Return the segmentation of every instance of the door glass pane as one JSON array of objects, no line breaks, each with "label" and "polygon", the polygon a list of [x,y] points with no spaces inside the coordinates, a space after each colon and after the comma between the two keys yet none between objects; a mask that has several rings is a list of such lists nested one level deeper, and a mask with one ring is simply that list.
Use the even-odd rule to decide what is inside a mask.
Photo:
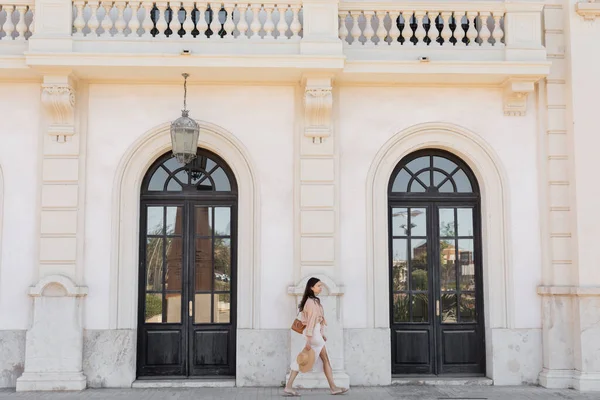
[{"label": "door glass pane", "polygon": [[412,208],[410,212],[411,219],[410,224],[411,228],[410,232],[411,236],[427,236],[426,217],[426,209],[422,208]]},{"label": "door glass pane", "polygon": [[230,295],[231,294],[227,293],[214,294],[214,323],[230,323]]},{"label": "door glass pane", "polygon": [[230,228],[231,220],[231,211],[229,207],[214,207],[215,221],[215,236],[229,236],[231,231],[231,226]]},{"label": "door glass pane", "polygon": [[183,207],[167,207],[166,214],[166,235],[181,235],[183,227]]},{"label": "door glass pane", "polygon": [[433,182],[433,186],[437,187],[438,186],[445,180],[446,176],[446,175],[438,171],[434,171],[433,174],[433,178],[434,178]]},{"label": "door glass pane", "polygon": [[426,188],[419,182],[417,180],[413,180],[410,186],[409,191],[410,192],[422,193],[425,192]]},{"label": "door glass pane", "polygon": [[162,293],[146,293],[145,316],[145,323],[162,323]]},{"label": "door glass pane", "polygon": [[476,317],[475,308],[476,308],[475,303],[475,298],[474,294],[462,293],[460,297],[460,318],[461,322],[475,322]]},{"label": "door glass pane", "polygon": [[409,311],[408,294],[393,294],[393,314],[395,323],[405,322],[409,322]]},{"label": "door glass pane", "polygon": [[181,293],[168,293],[165,295],[166,299],[166,308],[167,306],[166,315],[167,313],[166,320],[167,323],[181,323]]},{"label": "door glass pane", "polygon": [[162,291],[163,269],[163,238],[154,238],[147,238],[146,251],[146,291]]},{"label": "door glass pane", "polygon": [[424,290],[428,290],[428,276],[427,253],[427,243],[426,239],[413,239],[411,242],[411,289],[420,291]]},{"label": "door glass pane", "polygon": [[454,237],[455,235],[454,208],[439,208],[439,229],[440,237]]},{"label": "door glass pane", "polygon": [[437,190],[442,193],[452,193],[455,191],[452,182],[449,180],[448,180]]},{"label": "door glass pane", "polygon": [[198,236],[212,236],[212,207],[195,207],[195,234]]},{"label": "door glass pane", "polygon": [[410,162],[406,165],[407,169],[408,169],[414,174],[418,172],[422,169],[431,167],[430,166],[430,157],[428,156],[424,156],[416,159]]},{"label": "door glass pane", "polygon": [[231,273],[231,239],[215,238],[214,241],[214,262],[215,266],[214,277],[215,280],[214,285],[214,291],[230,291]]},{"label": "door glass pane", "polygon": [[175,174],[175,176],[179,181],[181,183],[185,185],[188,184],[188,174],[185,170],[181,170]]},{"label": "door glass pane", "polygon": [[163,191],[165,182],[168,177],[168,175],[166,171],[161,167],[159,167],[155,172],[152,177],[149,183],[148,190],[151,191]]},{"label": "door glass pane", "polygon": [[407,171],[403,168],[398,174],[396,177],[392,186],[392,192],[406,192],[407,190],[408,183],[411,177]]},{"label": "door glass pane", "polygon": [[456,290],[456,279],[455,256],[455,249],[454,240],[440,240],[440,286],[442,291],[452,291]]},{"label": "door glass pane", "polygon": [[407,248],[407,239],[393,239],[393,257],[392,262],[393,290],[396,291],[407,290],[408,271]]},{"label": "door glass pane", "polygon": [[181,237],[175,237],[173,238],[166,238],[166,265],[167,267],[165,280],[166,290],[175,290],[180,291],[182,288],[182,272],[183,258],[182,260],[183,252],[183,241]]},{"label": "door glass pane", "polygon": [[429,187],[430,185],[430,175],[431,175],[429,171],[425,171],[421,173],[416,177],[426,186],[424,187]]},{"label": "door glass pane", "polygon": [[461,290],[475,290],[475,263],[474,256],[473,239],[458,239],[459,251],[459,265]]},{"label": "door glass pane", "polygon": [[408,208],[392,208],[392,236],[408,236],[408,220],[407,222]]},{"label": "door glass pane", "polygon": [[412,322],[429,322],[428,308],[429,298],[429,293],[417,293],[413,295],[412,310],[413,315]]},{"label": "door glass pane", "polygon": [[163,235],[163,207],[147,207],[147,235]]},{"label": "door glass pane", "polygon": [[213,259],[212,254],[212,240],[207,238],[196,238],[195,259],[195,291],[210,291],[212,288],[212,263]]},{"label": "door glass pane", "polygon": [[231,191],[231,186],[228,178],[225,172],[222,168],[218,168],[215,172],[211,174],[211,178],[214,180],[215,184],[215,190],[218,191]]},{"label": "door glass pane", "polygon": [[463,170],[459,170],[458,172],[453,175],[453,178],[457,187],[457,192],[464,193],[468,193],[472,192],[472,187],[469,180],[467,176]]},{"label": "door glass pane", "polygon": [[442,310],[442,323],[453,323],[457,322],[457,310],[456,294],[442,294],[441,298]]},{"label": "door glass pane", "polygon": [[211,297],[212,297],[210,293],[206,293],[204,294],[195,294],[194,315],[194,323],[211,323]]},{"label": "door glass pane", "polygon": [[436,168],[442,169],[448,173],[452,173],[457,167],[457,165],[453,162],[445,158],[437,156],[433,156],[433,166]]},{"label": "door glass pane", "polygon": [[458,230],[458,236],[473,236],[473,209],[469,208],[457,208]]},{"label": "door glass pane", "polygon": [[180,191],[182,190],[182,186],[173,178],[172,177],[167,185],[167,191]]}]

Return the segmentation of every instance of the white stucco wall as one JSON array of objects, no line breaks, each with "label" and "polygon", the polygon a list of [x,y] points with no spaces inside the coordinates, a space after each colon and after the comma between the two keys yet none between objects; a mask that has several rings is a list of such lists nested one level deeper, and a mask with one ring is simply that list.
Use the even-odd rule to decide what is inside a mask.
[{"label": "white stucco wall", "polygon": [[28,328],[31,309],[31,303],[27,293],[27,288],[35,283],[37,260],[37,236],[39,216],[37,212],[38,196],[38,173],[40,162],[38,142],[39,138],[40,108],[40,85],[35,83],[27,84],[18,84],[0,83],[0,137],[2,141],[0,148],[0,166],[2,170],[4,191],[4,208],[1,239],[0,290],[0,330],[20,330]]},{"label": "white stucco wall", "polygon": [[598,150],[600,127],[598,120],[598,104],[597,99],[600,88],[600,44],[597,40],[600,36],[600,20],[586,21],[574,11],[574,4],[569,9],[570,38],[569,46],[571,54],[571,69],[570,73],[572,102],[574,150],[574,171],[576,194],[577,234],[579,276],[574,279],[576,283],[583,286],[600,286],[600,270],[598,266],[598,257],[597,246],[600,239],[600,211],[598,207],[600,195],[600,185],[597,184]]},{"label": "white stucco wall", "polygon": [[[281,86],[200,86],[188,85],[188,105],[192,117],[210,122],[231,132],[244,144],[251,156],[260,183],[261,219],[260,234],[261,238],[260,265],[262,275],[261,288],[261,329],[281,328],[289,324],[290,310],[294,308],[292,300],[286,293],[287,287],[293,280],[293,168],[294,88]],[[174,119],[180,114],[183,92],[180,85],[89,85],[88,153],[86,177],[87,182],[85,248],[85,278],[90,293],[86,300],[85,329],[108,329],[109,311],[112,187],[118,163],[128,147],[149,129]]]},{"label": "white stucco wall", "polygon": [[514,322],[513,328],[539,328],[541,324],[541,310],[536,288],[541,279],[541,265],[538,200],[536,139],[537,133],[534,96],[530,96],[528,116],[522,117],[504,117],[502,110],[502,95],[499,90],[491,89],[423,88],[401,87],[382,88],[344,87],[339,90],[341,169],[341,206],[340,213],[342,245],[340,266],[344,271],[343,282],[351,296],[344,296],[344,326],[351,328],[367,327],[366,284],[366,196],[365,189],[367,174],[375,155],[390,137],[408,127],[425,122],[445,122],[459,125],[479,134],[490,144],[502,162],[508,178],[509,207],[509,259],[513,272],[512,284],[515,308],[509,311]]}]

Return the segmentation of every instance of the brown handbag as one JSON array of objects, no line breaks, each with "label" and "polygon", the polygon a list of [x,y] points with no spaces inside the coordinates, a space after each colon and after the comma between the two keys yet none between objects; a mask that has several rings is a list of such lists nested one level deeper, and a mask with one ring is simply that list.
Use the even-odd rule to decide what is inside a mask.
[{"label": "brown handbag", "polygon": [[294,331],[300,334],[302,334],[306,326],[304,323],[297,318],[293,321],[291,328]]}]

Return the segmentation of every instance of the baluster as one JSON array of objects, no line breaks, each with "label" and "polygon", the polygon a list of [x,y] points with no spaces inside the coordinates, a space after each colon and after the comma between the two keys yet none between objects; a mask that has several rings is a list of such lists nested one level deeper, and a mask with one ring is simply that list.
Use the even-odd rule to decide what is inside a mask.
[{"label": "baluster", "polygon": [[359,41],[362,32],[359,25],[359,17],[362,13],[359,11],[351,11],[352,21],[352,26],[351,31],[350,33],[353,38],[353,40],[351,44],[356,45],[360,45],[361,43]]},{"label": "baluster", "polygon": [[140,6],[140,2],[138,1],[130,1],[129,5],[131,9],[131,18],[128,25],[129,25],[130,33],[127,35],[133,37],[137,37],[139,36],[138,31],[140,24],[138,13],[139,8]]},{"label": "baluster", "polygon": [[387,31],[385,27],[384,22],[387,12],[385,11],[377,11],[376,15],[378,19],[378,27],[376,32],[376,36],[377,36],[379,40],[378,39],[377,45],[382,46],[386,44],[385,40],[387,36]]},{"label": "baluster", "polygon": [[126,4],[126,2],[121,1],[123,2],[116,2],[115,4],[118,11],[118,15],[117,19],[115,23],[115,27],[117,30],[117,32],[115,36],[120,37],[124,37],[124,30],[127,26],[126,22],[124,18],[124,11]]},{"label": "baluster", "polygon": [[144,9],[144,18],[142,21],[142,28],[144,29],[143,38],[152,38],[152,30],[154,26],[154,22],[152,20],[151,16],[154,4],[153,2],[146,0],[141,4]]},{"label": "baluster", "polygon": [[466,12],[462,11],[458,11],[454,13],[456,28],[454,32],[454,36],[456,40],[456,46],[466,46],[466,43],[463,42],[463,38],[465,37],[465,32],[463,28],[462,27],[462,22],[464,15],[465,17]]},{"label": "baluster", "polygon": [[411,26],[412,21],[414,13],[413,9],[412,10],[404,11],[403,10],[402,14],[404,21],[405,26],[402,33],[403,38],[405,39],[404,44],[407,45],[413,45],[411,39],[414,33]]},{"label": "baluster", "polygon": [[374,11],[364,11],[365,21],[365,28],[363,34],[365,36],[366,42],[365,40],[365,45],[370,46],[374,45],[373,38],[375,36],[375,32],[372,25],[373,21]]},{"label": "baluster", "polygon": [[273,32],[275,28],[275,23],[274,25],[272,14],[274,7],[272,4],[265,4],[264,7],[266,13],[266,17],[265,22],[263,26],[265,33],[264,39],[268,39],[269,40],[274,39],[273,34]]},{"label": "baluster", "polygon": [[157,2],[156,4],[159,14],[158,19],[156,22],[155,26],[158,31],[155,37],[166,37],[166,31],[168,27],[168,24],[166,20],[166,11],[168,7],[168,2]]},{"label": "baluster", "polygon": [[208,3],[204,2],[196,2],[196,6],[198,10],[198,19],[196,27],[199,32],[199,36],[200,40],[205,40],[209,37],[207,36],[208,24],[206,20],[207,10]]},{"label": "baluster", "polygon": [[491,33],[488,27],[488,21],[490,14],[490,12],[484,11],[480,13],[480,15],[479,20],[481,25],[480,26],[479,36],[482,42],[481,43],[482,46],[490,46],[489,39],[491,35]]},{"label": "baluster", "polygon": [[469,46],[477,46],[478,44],[476,40],[478,35],[477,29],[475,24],[476,24],[477,17],[478,13],[476,12],[469,12],[468,11],[467,16],[469,27],[467,31],[467,37],[469,40]]},{"label": "baluster", "polygon": [[6,18],[5,22],[3,26],[3,29],[6,34],[6,35],[3,40],[13,40],[12,34],[14,31],[15,27],[13,22],[12,21],[12,14],[14,10],[14,6],[10,5],[6,5],[1,8],[6,12]]},{"label": "baluster", "polygon": [[238,6],[239,17],[239,21],[237,25],[237,28],[239,32],[239,36],[238,37],[242,39],[248,39],[247,32],[247,31],[249,27],[247,20],[247,3],[240,3]]},{"label": "baluster", "polygon": [[35,31],[35,7],[33,4],[29,6],[29,10],[31,11],[32,15],[32,19],[29,26],[30,37],[33,36],[33,35]]},{"label": "baluster", "polygon": [[182,23],[179,19],[179,11],[181,10],[182,4],[180,1],[169,1],[169,7],[171,11],[171,20],[168,24],[168,27],[171,31],[169,38],[174,40],[180,39],[179,31],[181,28]]},{"label": "baluster", "polygon": [[103,19],[101,25],[103,29],[103,34],[102,32],[101,37],[107,37],[111,36],[110,30],[112,29],[113,23],[110,14],[111,11],[113,6],[113,2],[111,1],[102,1],[102,5],[105,10],[105,14]]},{"label": "baluster", "polygon": [[235,24],[233,20],[233,13],[235,8],[235,4],[227,4],[225,5],[226,15],[226,19],[223,28],[225,30],[226,34],[227,37],[233,39],[233,32],[235,28]]},{"label": "baluster", "polygon": [[348,15],[348,11],[340,11],[339,14],[340,21],[339,24],[339,36],[343,43],[347,45],[347,37],[349,33],[346,24],[346,18]]},{"label": "baluster", "polygon": [[255,40],[259,40],[260,38],[259,33],[262,27],[262,26],[259,19],[259,15],[261,8],[261,4],[252,4],[251,7],[253,15],[253,19],[250,26],[252,33],[251,39]]},{"label": "baluster", "polygon": [[452,12],[445,11],[441,13],[441,17],[443,25],[443,28],[441,32],[441,36],[443,40],[442,46],[452,46],[452,44],[450,40],[452,36],[452,31],[450,27],[450,25],[452,17]]},{"label": "baluster", "polygon": [[84,36],[82,31],[85,27],[85,21],[83,15],[83,11],[85,4],[85,0],[75,0],[74,4],[76,8],[76,17],[73,22],[73,25],[76,30],[73,36],[80,37]]},{"label": "baluster", "polygon": [[212,19],[209,25],[210,29],[213,32],[209,39],[215,39],[219,38],[219,33],[221,26],[219,15],[221,7],[221,3],[217,3],[211,2],[210,4],[210,8],[212,11]]},{"label": "baluster", "polygon": [[288,8],[287,3],[283,3],[285,4],[278,4],[279,21],[278,22],[277,27],[278,35],[277,39],[280,40],[286,40],[287,38],[286,33],[288,29],[288,25],[286,19],[286,13]]},{"label": "baluster", "polygon": [[194,28],[194,22],[193,18],[194,2],[192,1],[184,1],[183,4],[183,8],[185,13],[183,28],[185,32],[184,37],[192,38],[192,32]]},{"label": "baluster", "polygon": [[290,29],[292,33],[292,35],[290,39],[294,39],[297,40],[301,37],[299,37],[299,32],[301,31],[302,27],[299,20],[299,14],[301,7],[299,4],[292,4],[293,17],[292,22],[290,25]]},{"label": "baluster", "polygon": [[426,36],[426,31],[424,27],[425,18],[426,12],[424,11],[416,11],[415,14],[415,21],[417,25],[417,28],[415,32],[415,36],[417,40],[416,46],[425,46],[426,44],[424,40]]},{"label": "baluster", "polygon": [[400,36],[401,33],[398,27],[398,21],[400,16],[400,12],[398,11],[391,11],[389,12],[391,23],[389,34],[391,41],[390,45],[394,46],[399,44],[398,40]]},{"label": "baluster", "polygon": [[504,35],[504,33],[501,27],[501,19],[503,16],[503,12],[495,11],[493,12],[494,24],[494,28],[492,36],[494,40],[495,41],[494,46],[503,46],[505,45],[501,41]]},{"label": "baluster", "polygon": [[430,41],[430,46],[436,45],[437,43],[436,41],[439,35],[439,31],[436,25],[436,20],[439,13],[437,12],[432,11],[428,11],[427,14],[430,26],[429,31],[428,29],[427,36],[429,37]]},{"label": "baluster", "polygon": [[90,8],[90,17],[87,24],[90,30],[90,34],[92,37],[99,36],[98,29],[100,26],[100,22],[98,19],[99,1],[87,1]]},{"label": "baluster", "polygon": [[25,39],[25,32],[27,31],[27,27],[25,23],[25,14],[27,11],[27,6],[25,5],[20,5],[16,7],[16,8],[18,16],[18,21],[16,26],[16,30],[18,33],[18,37],[17,35],[16,40],[20,41],[24,41]]}]

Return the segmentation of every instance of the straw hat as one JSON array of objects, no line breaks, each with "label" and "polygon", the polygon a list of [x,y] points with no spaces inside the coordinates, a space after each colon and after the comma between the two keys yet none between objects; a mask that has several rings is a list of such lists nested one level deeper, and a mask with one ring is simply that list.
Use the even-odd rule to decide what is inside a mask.
[{"label": "straw hat", "polygon": [[313,349],[307,350],[304,348],[298,355],[296,360],[299,366],[300,372],[304,373],[309,372],[312,368],[315,361],[315,354]]}]

